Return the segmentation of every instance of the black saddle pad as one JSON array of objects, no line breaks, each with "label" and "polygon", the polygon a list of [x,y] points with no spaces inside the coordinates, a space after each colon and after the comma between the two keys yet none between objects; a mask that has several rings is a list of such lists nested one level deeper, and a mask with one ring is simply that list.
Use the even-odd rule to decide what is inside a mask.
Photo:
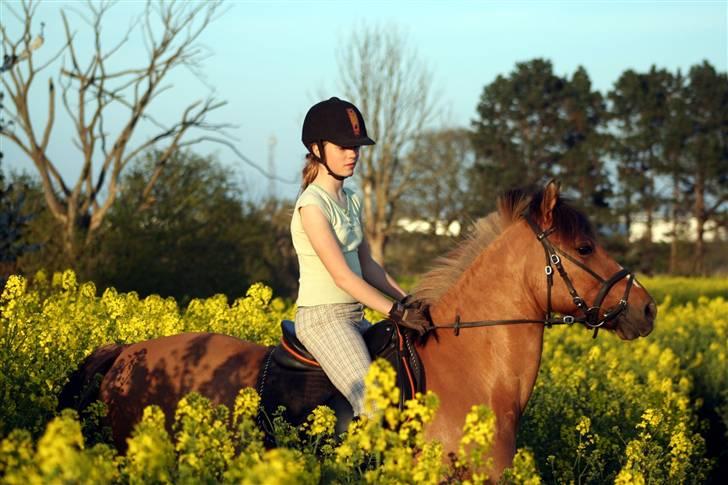
[{"label": "black saddle pad", "polygon": [[[320,367],[301,361],[300,357],[313,361],[312,357],[295,337],[295,329],[291,322],[284,322],[282,344],[270,349],[265,359],[263,368],[259,376],[257,389],[261,399],[261,414],[258,422],[270,437],[268,421],[263,412],[270,418],[279,406],[285,406],[284,418],[293,425],[301,425],[313,409],[319,405],[326,405],[334,410],[337,416],[336,433],[345,431],[353,415],[352,408],[346,399],[333,385]],[[425,388],[424,371],[409,334],[398,331],[394,324],[388,321],[373,325],[363,336],[373,359],[379,357],[389,361],[397,373],[397,381],[400,388],[400,406],[416,392],[423,392]],[[293,350],[299,358],[292,355],[288,350]]]},{"label": "black saddle pad", "polygon": [[268,355],[264,361],[265,365],[259,377],[258,390],[263,408],[270,417],[280,404],[286,407],[286,419],[291,423],[297,425],[302,423],[310,412],[317,406],[329,400],[337,391],[323,371],[319,368],[292,368],[280,365],[277,360],[276,354],[286,352],[279,346],[270,348]]}]

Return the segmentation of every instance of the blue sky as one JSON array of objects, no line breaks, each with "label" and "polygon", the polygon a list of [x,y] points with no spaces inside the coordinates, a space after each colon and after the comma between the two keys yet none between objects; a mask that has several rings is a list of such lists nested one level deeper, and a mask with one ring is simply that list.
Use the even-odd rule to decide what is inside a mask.
[{"label": "blue sky", "polygon": [[[277,141],[274,157],[277,176],[296,180],[300,171],[304,149],[300,142],[300,125],[308,107],[321,98],[340,94],[337,52],[351,32],[368,24],[389,24],[398,27],[431,71],[444,114],[439,124],[468,126],[484,86],[500,74],[508,74],[518,62],[540,57],[552,60],[556,74],[568,75],[583,64],[597,89],[605,92],[625,69],[646,70],[651,66],[684,71],[705,59],[724,72],[728,62],[728,1],[543,1],[486,2],[458,1],[340,2],[229,1],[225,14],[207,29],[200,40],[211,53],[204,61],[205,83],[183,70],[169,80],[175,87],[161,97],[151,110],[160,119],[172,119],[187,103],[205,96],[211,87],[228,104],[213,114],[212,120],[237,125],[232,131],[240,151],[263,167],[267,167],[269,139],[274,135]],[[80,158],[70,139],[74,135],[59,103],[50,154],[69,184],[73,184],[80,171]],[[46,24],[44,47],[36,53],[36,60],[47,59],[64,40],[59,9],[83,9],[83,3],[52,1],[40,5],[35,28],[43,20]],[[266,194],[269,184],[262,176],[240,163],[229,149],[205,144],[196,149],[201,153],[216,153],[225,164],[238,168],[245,192],[254,199]],[[111,39],[119,39],[145,2],[122,0],[115,6],[103,32]],[[32,99],[32,121],[40,127],[45,121],[47,105],[44,88],[51,73],[56,79],[59,64],[40,74]],[[5,138],[1,138],[5,170],[33,170],[31,162]],[[133,66],[141,46],[134,40],[113,59],[120,68]],[[5,5],[18,9],[18,1],[4,1],[0,6],[1,23],[11,33],[20,27]],[[295,197],[297,185],[276,184],[278,196]],[[139,141],[153,132],[138,132]],[[82,40],[83,27],[76,22]]]}]

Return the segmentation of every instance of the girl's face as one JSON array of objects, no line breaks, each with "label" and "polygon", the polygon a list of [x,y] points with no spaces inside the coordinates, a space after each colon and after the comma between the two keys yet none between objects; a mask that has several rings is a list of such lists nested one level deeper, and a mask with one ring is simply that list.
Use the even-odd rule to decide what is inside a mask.
[{"label": "girl's face", "polygon": [[326,161],[331,171],[338,175],[346,177],[351,176],[354,172],[355,166],[358,161],[360,148],[359,146],[349,147],[342,147],[333,143],[324,141],[324,149],[326,157]]}]

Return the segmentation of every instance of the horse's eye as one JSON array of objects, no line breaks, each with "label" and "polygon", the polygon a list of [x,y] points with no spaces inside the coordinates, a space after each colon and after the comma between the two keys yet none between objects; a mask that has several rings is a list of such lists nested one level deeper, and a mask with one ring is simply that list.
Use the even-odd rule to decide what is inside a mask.
[{"label": "horse's eye", "polygon": [[586,256],[592,254],[594,250],[593,246],[587,244],[583,244],[585,245],[582,245],[577,248],[577,252],[582,256]]}]

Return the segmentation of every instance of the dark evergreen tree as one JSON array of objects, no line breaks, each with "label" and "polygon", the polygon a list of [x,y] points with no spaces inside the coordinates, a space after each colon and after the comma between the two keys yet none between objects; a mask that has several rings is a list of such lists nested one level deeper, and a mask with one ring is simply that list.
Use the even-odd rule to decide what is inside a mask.
[{"label": "dark evergreen tree", "polygon": [[554,75],[551,63],[540,58],[531,61],[517,64],[515,70],[507,77],[500,76],[484,89],[477,109],[478,118],[473,121],[473,144],[476,156],[475,162],[468,174],[470,205],[476,214],[491,210],[495,194],[510,188],[537,183],[545,178],[557,177],[562,181],[566,193],[576,199],[589,212],[605,212],[611,189],[602,163],[606,145],[604,132],[605,116],[604,101],[600,93],[592,89],[591,82],[584,68],[579,67],[570,79]]},{"label": "dark evergreen tree", "polygon": [[555,75],[551,63],[541,58],[517,64],[515,70],[507,77],[499,75],[493,82],[485,87],[477,108],[478,117],[473,121],[473,144],[477,159],[469,175],[470,184],[469,191],[475,196],[470,208],[477,215],[494,209],[493,205],[495,194],[513,187],[535,183],[552,170],[562,155],[560,125],[561,109],[566,89],[565,80]]},{"label": "dark evergreen tree", "polygon": [[604,167],[604,160],[608,137],[604,132],[606,125],[606,106],[602,94],[592,89],[591,81],[584,67],[579,67],[567,83],[563,103],[563,119],[561,123],[561,130],[562,155],[559,161],[557,176],[562,182],[567,194],[572,194],[581,201],[581,205],[600,225],[609,222],[609,200],[613,191]]},{"label": "dark evergreen tree", "polygon": [[704,259],[705,255],[704,235],[706,223],[710,220],[722,220],[728,210],[728,74],[717,72],[711,64],[705,61],[690,69],[684,94],[687,116],[692,126],[686,144],[686,154],[684,158],[692,203],[692,211],[697,223],[697,229],[694,258],[694,272],[701,274],[705,273]]},{"label": "dark evergreen tree", "polygon": [[685,272],[687,268],[680,264],[681,258],[679,252],[681,246],[680,242],[685,238],[684,229],[685,216],[690,213],[689,207],[686,201],[686,183],[689,179],[686,161],[686,146],[691,128],[691,124],[687,112],[683,74],[678,70],[667,87],[669,93],[668,106],[668,118],[664,128],[662,147],[662,156],[659,165],[660,171],[666,174],[670,181],[669,217],[672,228],[668,272],[674,274]]},{"label": "dark evergreen tree", "polygon": [[612,146],[612,152],[616,159],[617,173],[620,189],[618,196],[617,212],[624,217],[627,235],[630,233],[633,219],[636,213],[644,214],[646,227],[644,239],[647,244],[652,243],[652,233],[653,219],[662,202],[658,194],[656,178],[660,173],[659,159],[663,156],[664,129],[669,115],[669,94],[670,74],[663,70],[657,70],[654,66],[648,74],[641,74],[631,70],[625,71],[617,81],[609,96],[611,103],[611,117],[615,131]]}]

